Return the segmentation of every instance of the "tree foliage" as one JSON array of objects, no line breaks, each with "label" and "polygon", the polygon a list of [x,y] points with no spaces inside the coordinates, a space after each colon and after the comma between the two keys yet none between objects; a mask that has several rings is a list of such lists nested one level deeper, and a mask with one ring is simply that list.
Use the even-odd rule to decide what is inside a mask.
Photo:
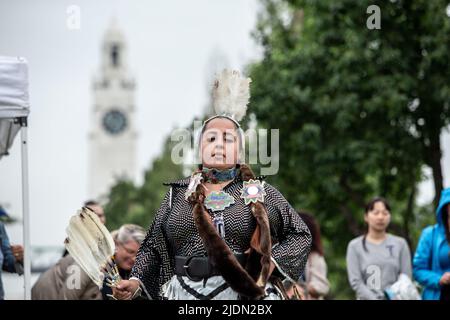
[{"label": "tree foliage", "polygon": [[[433,221],[432,206],[420,208],[416,206],[417,186],[422,179],[422,168],[427,165],[432,169],[437,196],[442,188],[441,147],[439,141],[440,133],[450,121],[449,54],[450,19],[446,14],[447,1],[299,1],[265,1],[254,36],[263,48],[263,59],[247,67],[252,81],[250,110],[254,112],[260,126],[267,128],[280,128],[280,169],[278,174],[269,178],[296,208],[310,210],[319,219],[324,237],[334,296],[342,298],[353,296],[348,287],[344,261],[346,246],[350,239],[363,233],[365,229],[363,221],[364,205],[370,198],[379,195],[386,197],[393,208],[391,231],[405,237],[413,248],[422,226]],[[381,10],[381,30],[369,30],[366,25],[368,5],[377,4]]]},{"label": "tree foliage", "polygon": [[111,188],[105,210],[107,217],[107,225],[109,230],[113,230],[118,228],[125,223],[132,223],[137,224],[147,229],[154,217],[168,189],[169,188],[162,183],[176,180],[181,178],[183,174],[183,169],[181,165],[174,164],[171,158],[172,143],[168,137],[164,144],[162,152],[160,156],[154,159],[149,169],[145,171],[143,184],[138,186],[131,182],[123,180],[118,182]]}]

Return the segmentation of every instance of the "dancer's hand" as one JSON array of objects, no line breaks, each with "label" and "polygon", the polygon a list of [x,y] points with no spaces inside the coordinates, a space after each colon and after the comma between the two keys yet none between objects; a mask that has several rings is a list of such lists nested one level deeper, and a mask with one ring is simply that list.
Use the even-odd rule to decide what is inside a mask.
[{"label": "dancer's hand", "polygon": [[119,300],[130,300],[138,289],[140,285],[138,281],[134,280],[121,280],[117,286],[112,288],[114,297]]}]

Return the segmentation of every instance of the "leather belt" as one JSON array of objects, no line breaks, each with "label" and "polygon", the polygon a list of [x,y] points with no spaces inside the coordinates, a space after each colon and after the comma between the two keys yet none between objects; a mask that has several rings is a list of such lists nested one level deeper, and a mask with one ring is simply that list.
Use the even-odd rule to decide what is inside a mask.
[{"label": "leather belt", "polygon": [[[213,276],[220,275],[219,270],[210,263],[208,257],[200,256],[191,256],[187,257],[183,256],[175,256],[175,274],[179,276],[184,276],[188,277],[191,281],[200,281],[208,278]],[[234,254],[239,263],[243,266],[245,266],[246,258],[247,258],[246,254],[241,253],[237,254]]]}]

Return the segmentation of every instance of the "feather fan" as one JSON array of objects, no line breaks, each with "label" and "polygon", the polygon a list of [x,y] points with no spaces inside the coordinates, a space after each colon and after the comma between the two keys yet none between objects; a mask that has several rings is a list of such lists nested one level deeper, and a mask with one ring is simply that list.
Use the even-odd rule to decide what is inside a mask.
[{"label": "feather fan", "polygon": [[105,275],[107,278],[107,283],[112,287],[121,280],[114,261],[115,245],[111,235],[105,226],[101,222],[95,213],[87,207],[83,207],[77,214],[71,217],[69,225],[66,229],[67,237],[65,241],[65,245],[69,253],[92,280],[96,284],[101,288]]}]

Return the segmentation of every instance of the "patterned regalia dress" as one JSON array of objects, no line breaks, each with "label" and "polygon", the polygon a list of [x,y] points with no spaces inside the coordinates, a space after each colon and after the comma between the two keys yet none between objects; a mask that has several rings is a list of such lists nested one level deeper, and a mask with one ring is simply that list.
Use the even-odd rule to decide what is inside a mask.
[{"label": "patterned regalia dress", "polygon": [[[195,204],[185,198],[192,176],[184,179],[166,184],[170,187],[156,215],[140,248],[130,278],[138,278],[153,299],[239,299],[252,297],[236,289],[246,279],[236,279],[235,274],[228,277],[219,274],[201,280],[175,274],[175,257],[206,257],[215,251],[208,251],[205,245],[205,240],[208,236],[202,236],[202,231],[196,223],[193,213]],[[263,187],[263,201],[270,231],[270,259],[276,267],[263,286],[264,294],[257,299],[283,299],[283,290],[275,284],[276,280],[288,279],[295,282],[302,275],[311,246],[311,236],[308,228],[297,213],[277,189],[257,178],[255,181]],[[222,215],[224,230],[222,236],[223,244],[234,254],[248,253],[251,248],[252,237],[258,225],[255,215],[243,196],[244,180],[239,174],[221,190],[234,198],[234,203],[220,211],[204,210],[212,222],[218,213]],[[248,271],[236,270],[252,274],[247,265],[243,267]],[[220,255],[216,262],[220,264]],[[256,282],[258,276],[252,276]]]}]

